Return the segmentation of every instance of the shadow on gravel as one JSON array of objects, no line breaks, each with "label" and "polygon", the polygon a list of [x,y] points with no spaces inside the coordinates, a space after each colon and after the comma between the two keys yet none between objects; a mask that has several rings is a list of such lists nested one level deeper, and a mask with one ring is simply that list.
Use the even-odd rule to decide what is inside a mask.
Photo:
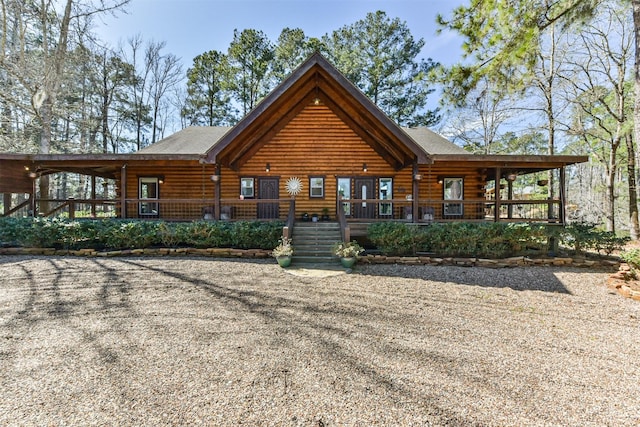
[{"label": "shadow on gravel", "polygon": [[[121,259],[121,263],[147,270],[153,275],[174,279],[177,286],[192,285],[208,292],[213,297],[229,306],[236,306],[235,310],[245,311],[258,316],[273,326],[275,333],[283,338],[290,334],[295,335],[288,348],[294,349],[300,339],[311,341],[324,359],[346,370],[348,376],[365,378],[367,382],[381,388],[401,401],[410,401],[415,405],[428,407],[428,413],[450,425],[469,425],[469,421],[435,403],[440,399],[437,389],[431,393],[417,392],[407,383],[400,381],[392,374],[384,373],[373,361],[377,354],[392,355],[396,357],[411,358],[431,365],[431,369],[451,375],[453,367],[460,361],[445,357],[435,349],[418,349],[382,340],[376,340],[375,347],[370,353],[354,352],[352,341],[368,347],[373,345],[368,333],[354,335],[349,325],[358,324],[366,330],[368,325],[372,337],[376,332],[374,324],[391,324],[398,321],[393,312],[359,310],[353,307],[344,306],[334,300],[330,304],[320,306],[311,292],[299,298],[285,296],[286,292],[269,293],[245,288],[246,284],[236,272],[229,271],[223,274],[233,278],[231,286],[215,283],[218,275],[204,278],[181,271],[170,271],[131,260]],[[292,278],[292,286],[304,285]]]},{"label": "shadow on gravel", "polygon": [[477,267],[435,266],[418,265],[414,266],[396,265],[364,265],[357,268],[358,273],[368,276],[380,276],[419,279],[464,285],[499,288],[509,288],[519,291],[537,291],[572,294],[555,275],[556,268],[544,267],[510,268],[496,269]]}]

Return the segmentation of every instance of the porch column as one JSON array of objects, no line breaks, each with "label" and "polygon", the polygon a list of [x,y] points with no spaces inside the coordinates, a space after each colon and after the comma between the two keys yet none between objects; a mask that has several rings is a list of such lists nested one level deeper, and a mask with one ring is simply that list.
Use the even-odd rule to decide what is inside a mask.
[{"label": "porch column", "polygon": [[37,208],[36,199],[36,178],[35,176],[32,180],[32,191],[30,197],[30,204],[32,216],[34,219],[37,215],[36,208]]},{"label": "porch column", "polygon": [[126,197],[127,175],[127,170],[126,172],[127,165],[125,164],[121,167],[120,188],[120,196],[121,212],[120,217],[123,219],[127,218],[127,214]]},{"label": "porch column", "polygon": [[[513,183],[511,180],[507,180],[507,186],[508,194],[507,196],[509,201],[513,200]],[[510,203],[508,206],[508,218],[511,219],[513,218],[513,204]]]},{"label": "porch column", "polygon": [[219,165],[215,165],[214,174],[212,178],[214,182],[214,218],[217,222],[221,217],[221,203],[220,201],[221,197],[220,192],[221,194],[221,173],[220,175],[221,170]]},{"label": "porch column", "polygon": [[497,167],[495,171],[495,183],[494,194],[495,198],[494,209],[494,222],[499,222],[500,218],[500,188],[501,172],[501,168]]},{"label": "porch column", "polygon": [[412,222],[417,223],[419,219],[419,186],[421,177],[419,173],[418,165],[414,163],[412,173],[412,179],[413,187],[412,191],[413,195],[412,208]]},{"label": "porch column", "polygon": [[565,184],[566,177],[565,170],[565,166],[560,167],[559,186],[560,197],[559,216],[559,220],[561,224],[565,225],[566,215],[566,182]]},{"label": "porch column", "polygon": [[4,215],[8,215],[9,212],[11,208],[12,193],[3,193],[3,201],[4,211]]},{"label": "porch column", "polygon": [[91,197],[92,201],[91,206],[91,215],[94,219],[96,216],[96,205],[95,201],[96,197],[96,176],[92,174],[91,179]]}]

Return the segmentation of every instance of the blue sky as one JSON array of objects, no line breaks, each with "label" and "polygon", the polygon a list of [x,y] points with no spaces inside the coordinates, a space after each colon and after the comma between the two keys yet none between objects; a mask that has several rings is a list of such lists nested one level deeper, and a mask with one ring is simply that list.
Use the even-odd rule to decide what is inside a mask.
[{"label": "blue sky", "polygon": [[185,69],[191,66],[194,57],[208,50],[226,51],[233,37],[233,31],[251,28],[265,32],[271,41],[275,42],[283,28],[301,28],[307,36],[318,37],[364,18],[368,12],[384,10],[391,19],[396,17],[406,22],[416,40],[422,38],[426,41],[422,56],[449,65],[461,59],[461,40],[452,34],[436,35],[435,17],[439,13],[448,16],[455,6],[465,2],[461,0],[296,0],[132,0],[127,14],[120,13],[115,17],[108,17],[96,22],[96,29],[101,39],[114,46],[140,32],[144,40],[166,41],[165,53],[172,53],[181,58]]}]

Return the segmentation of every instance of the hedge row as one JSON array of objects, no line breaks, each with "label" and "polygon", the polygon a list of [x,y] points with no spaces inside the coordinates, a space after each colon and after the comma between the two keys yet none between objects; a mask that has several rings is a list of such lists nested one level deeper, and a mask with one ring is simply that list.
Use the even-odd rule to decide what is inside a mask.
[{"label": "hedge row", "polygon": [[592,250],[609,254],[622,248],[629,239],[625,237],[617,237],[614,233],[598,230],[594,224],[578,223],[564,227],[541,225],[502,223],[435,223],[428,226],[419,226],[403,223],[373,223],[368,229],[368,238],[383,254],[397,256],[415,255],[421,252],[432,253],[439,256],[450,256],[500,258],[521,255],[555,252],[559,244],[577,253]]},{"label": "hedge row", "polygon": [[277,245],[284,223],[278,221],[270,222],[249,221],[227,222],[200,221],[185,223],[175,223],[160,221],[144,221],[111,219],[105,220],[87,220],[12,218],[0,218],[0,246],[14,246],[44,248],[69,249],[77,250],[90,248],[115,250],[133,248],[165,247],[169,248],[183,246],[201,248],[272,249]]}]

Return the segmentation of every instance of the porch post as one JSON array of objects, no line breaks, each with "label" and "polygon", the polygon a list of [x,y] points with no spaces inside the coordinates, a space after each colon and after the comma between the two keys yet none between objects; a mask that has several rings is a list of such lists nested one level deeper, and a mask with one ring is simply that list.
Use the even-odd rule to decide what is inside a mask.
[{"label": "porch post", "polygon": [[566,178],[565,169],[565,165],[560,168],[559,184],[560,186],[559,190],[560,194],[559,218],[560,223],[564,225],[566,218],[566,184],[565,182]]},{"label": "porch post", "polygon": [[3,193],[3,199],[4,211],[4,215],[7,215],[11,208],[12,193]]},{"label": "porch post", "polygon": [[[511,180],[507,180],[507,186],[508,194],[507,196],[509,201],[513,200],[513,183]],[[508,206],[508,218],[511,219],[513,218],[513,204],[510,203]]]},{"label": "porch post", "polygon": [[96,205],[95,201],[96,197],[96,176],[92,174],[91,179],[91,200],[92,198],[91,207],[91,215],[94,219],[96,216]]},{"label": "porch post", "polygon": [[221,216],[221,205],[220,201],[221,197],[220,193],[221,191],[221,173],[220,175],[221,170],[219,165],[215,165],[214,174],[218,178],[214,180],[214,220],[220,220]]},{"label": "porch post", "polygon": [[412,208],[412,222],[417,224],[418,220],[419,211],[418,213],[419,205],[419,186],[420,180],[418,179],[419,175],[419,171],[417,163],[414,163],[412,171],[412,181],[413,187],[412,191],[413,195]]},{"label": "porch post", "polygon": [[127,219],[127,214],[126,197],[127,175],[126,169],[127,165],[125,164],[121,167],[120,188],[120,193],[121,213],[120,217],[123,219]]},{"label": "porch post", "polygon": [[34,219],[37,215],[36,208],[37,208],[36,199],[36,180],[35,176],[32,180],[32,192],[30,196],[30,204],[32,216]]},{"label": "porch post", "polygon": [[500,218],[500,189],[501,171],[501,167],[496,167],[495,174],[495,186],[494,191],[495,201],[494,222],[499,222]]}]

